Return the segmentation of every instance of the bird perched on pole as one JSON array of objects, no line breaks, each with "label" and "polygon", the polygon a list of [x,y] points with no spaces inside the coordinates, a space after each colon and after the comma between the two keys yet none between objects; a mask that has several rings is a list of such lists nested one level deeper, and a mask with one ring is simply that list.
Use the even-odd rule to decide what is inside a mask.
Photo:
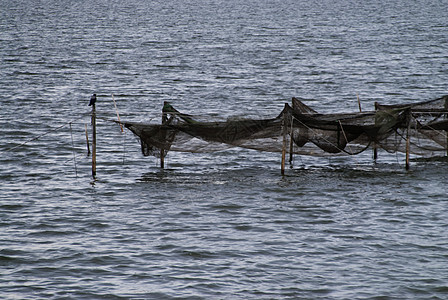
[{"label": "bird perched on pole", "polygon": [[90,106],[95,105],[96,100],[97,98],[96,99],[96,94],[93,94],[90,99],[89,107]]}]

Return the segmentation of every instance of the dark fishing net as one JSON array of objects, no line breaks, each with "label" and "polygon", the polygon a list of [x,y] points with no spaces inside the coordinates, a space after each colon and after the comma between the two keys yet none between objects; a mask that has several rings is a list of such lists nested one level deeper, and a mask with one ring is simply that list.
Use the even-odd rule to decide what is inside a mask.
[{"label": "dark fishing net", "polygon": [[162,124],[152,124],[128,122],[121,122],[140,139],[143,155],[164,156],[170,151],[191,152],[213,152],[238,147],[270,152],[282,152],[286,147],[286,152],[315,156],[338,155],[354,155],[374,147],[384,149],[389,152],[406,151],[406,139],[410,140],[409,152],[421,155],[435,155],[446,154],[448,125],[447,112],[448,96],[433,100],[407,105],[386,105],[376,104],[376,111],[357,113],[321,114],[294,97],[291,107],[288,103],[277,117],[269,119],[235,119],[218,122],[202,122],[190,115],[184,114],[173,108],[169,103],[165,103],[162,112]]},{"label": "dark fishing net", "polygon": [[386,139],[380,141],[381,147],[389,152],[406,152],[406,145],[405,140],[409,135],[410,145],[409,152],[415,154],[422,156],[433,156],[447,154],[447,147],[448,140],[447,136],[448,126],[448,96],[444,96],[433,100],[409,104],[393,105],[385,105],[376,103],[375,107],[378,112],[394,110],[399,110],[406,109],[408,113],[406,121],[402,126],[398,128]]}]

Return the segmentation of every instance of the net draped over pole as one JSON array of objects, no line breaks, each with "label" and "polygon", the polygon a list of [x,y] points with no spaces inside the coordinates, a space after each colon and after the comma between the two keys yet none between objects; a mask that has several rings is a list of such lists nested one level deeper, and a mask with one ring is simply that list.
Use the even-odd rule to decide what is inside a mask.
[{"label": "net draped over pole", "polygon": [[448,107],[448,95],[434,100],[402,105],[384,105],[376,103],[374,111],[364,112],[325,114],[319,113],[297,98],[292,98],[292,106],[286,103],[282,111],[275,117],[268,119],[235,119],[217,122],[202,122],[189,115],[180,112],[166,101],[162,110],[164,118],[162,124],[156,124],[129,122],[119,122],[134,133],[140,139],[142,152],[144,156],[152,155],[159,158],[166,156],[169,151],[190,152],[194,153],[219,151],[235,147],[271,152],[285,152],[285,135],[291,144],[288,148],[290,153],[315,156],[356,155],[370,148],[383,149],[389,152],[401,152],[426,156],[447,155]]}]

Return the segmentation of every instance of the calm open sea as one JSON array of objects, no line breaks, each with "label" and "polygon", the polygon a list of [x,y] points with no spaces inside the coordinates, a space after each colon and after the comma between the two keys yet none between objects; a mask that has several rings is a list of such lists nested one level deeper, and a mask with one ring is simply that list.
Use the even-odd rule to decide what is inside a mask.
[{"label": "calm open sea", "polygon": [[347,158],[296,157],[293,167],[280,177],[280,154],[237,149],[207,154],[168,153],[166,170],[159,169],[157,158],[142,157],[137,139],[129,132],[122,134],[118,125],[98,119],[97,182],[92,182],[84,128],[91,134],[89,100],[92,93],[98,94],[97,111],[101,118],[115,118],[113,94],[122,120],[159,122],[162,101],[169,101],[182,112],[222,119],[233,116],[274,117],[293,96],[311,99],[306,103],[321,112],[358,111],[357,93],[365,110],[372,110],[374,101],[390,104],[429,100],[448,94],[448,0],[313,1],[295,0],[150,0],[66,0],[22,1],[0,0],[0,299],[448,299],[448,162],[447,158],[412,159],[410,171],[404,171],[404,156],[381,152],[376,164],[369,153]]}]

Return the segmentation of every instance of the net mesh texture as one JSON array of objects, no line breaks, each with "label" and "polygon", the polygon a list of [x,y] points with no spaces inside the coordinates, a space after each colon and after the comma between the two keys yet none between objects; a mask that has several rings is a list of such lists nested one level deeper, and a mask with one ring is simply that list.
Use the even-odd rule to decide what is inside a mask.
[{"label": "net mesh texture", "polygon": [[375,111],[352,113],[320,114],[297,98],[292,98],[292,106],[286,103],[279,115],[270,119],[233,119],[217,122],[201,122],[192,116],[180,112],[166,101],[162,110],[162,124],[156,124],[129,122],[120,122],[139,138],[143,155],[148,156],[165,157],[169,151],[188,152],[214,152],[236,147],[272,152],[280,152],[284,151],[295,154],[317,156],[356,155],[370,148],[384,149],[388,152],[407,152],[425,157],[446,155],[448,147],[447,133],[448,129],[448,95],[428,101],[402,105],[383,105],[375,102]]}]

